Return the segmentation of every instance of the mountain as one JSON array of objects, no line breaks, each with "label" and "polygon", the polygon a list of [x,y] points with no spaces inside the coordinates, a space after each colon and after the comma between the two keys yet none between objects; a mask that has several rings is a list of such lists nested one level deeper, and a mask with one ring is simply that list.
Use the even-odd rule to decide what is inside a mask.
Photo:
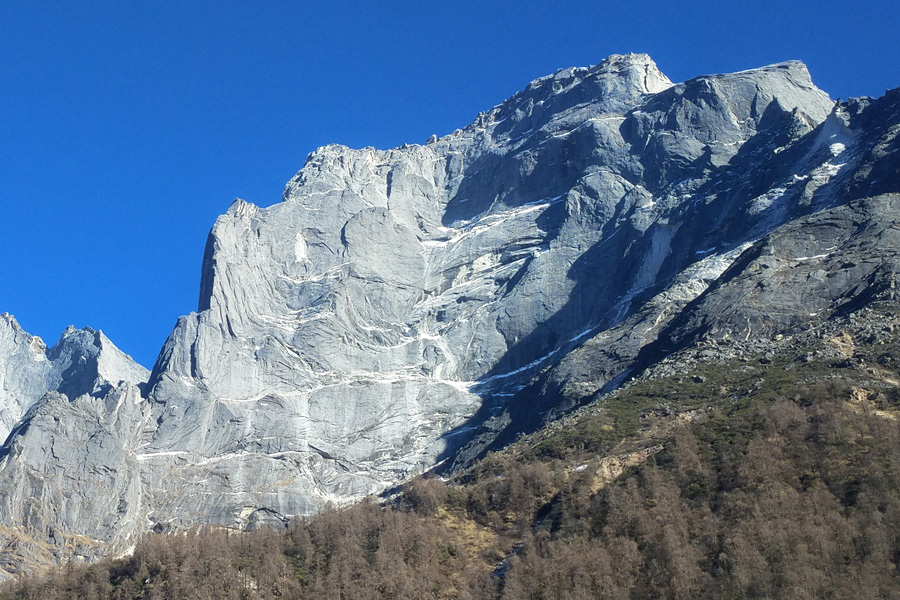
[{"label": "mountain", "polygon": [[415,478],[389,498],[322,510],[312,517],[293,520],[289,526],[237,533],[219,528],[202,528],[183,535],[149,535],[128,556],[54,570],[46,576],[0,585],[0,599],[65,598],[264,598],[441,599],[588,598],[794,599],[891,598],[899,596],[900,535],[900,479],[896,475],[900,452],[900,344],[891,332],[900,325],[900,299],[883,292],[846,314],[811,323],[804,332],[774,340],[762,351],[733,358],[698,358],[691,347],[670,355],[659,368],[490,455],[449,478]]},{"label": "mountain", "polygon": [[700,359],[740,357],[807,330],[810,322],[845,313],[897,288],[900,92],[836,103],[814,85],[799,61],[672,84],[646,55],[616,55],[591,68],[567,69],[537,80],[460,131],[388,151],[327,146],[312,153],[276,205],[262,209],[238,199],[212,228],[203,261],[198,311],[180,318],[149,375],[97,332],[68,330],[50,351],[5,316],[0,337],[4,368],[0,418],[9,435],[0,454],[0,565],[10,573],[59,560],[128,551],[143,532],[179,530],[197,523],[251,529],[380,492],[428,468],[454,470],[649,371],[672,368],[669,357],[694,348]]}]

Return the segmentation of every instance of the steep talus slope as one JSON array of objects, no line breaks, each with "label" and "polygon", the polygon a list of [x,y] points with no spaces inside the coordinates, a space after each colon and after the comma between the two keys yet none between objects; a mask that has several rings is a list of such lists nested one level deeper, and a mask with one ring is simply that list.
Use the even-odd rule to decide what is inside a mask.
[{"label": "steep talus slope", "polygon": [[[197,523],[249,527],[312,512],[328,501],[343,502],[378,492],[438,463],[454,468],[609,389],[679,349],[712,336],[753,341],[798,327],[811,313],[828,314],[888,277],[896,263],[895,196],[868,197],[897,191],[897,93],[835,105],[797,61],[672,84],[645,55],[613,56],[595,67],[563,70],[541,79],[448,137],[386,151],[328,146],[315,151],[287,186],[282,202],[265,209],[239,200],[214,224],[205,252],[198,311],[180,318],[149,375],[118,354],[50,350],[47,365],[76,364],[56,371],[42,363],[43,346],[12,324],[0,331],[0,342],[10,359],[0,416],[14,431],[7,441],[0,467],[1,524],[45,544],[80,532],[116,551],[126,550],[141,530],[180,528]],[[46,556],[67,556],[62,542]],[[101,334],[71,331],[67,338]]]}]

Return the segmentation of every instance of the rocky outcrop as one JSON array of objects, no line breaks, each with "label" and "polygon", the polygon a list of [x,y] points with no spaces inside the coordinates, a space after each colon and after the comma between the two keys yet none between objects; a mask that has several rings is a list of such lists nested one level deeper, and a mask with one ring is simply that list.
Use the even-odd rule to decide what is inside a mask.
[{"label": "rocky outcrop", "polygon": [[28,409],[48,391],[57,391],[73,399],[82,394],[101,393],[104,386],[127,382],[134,385],[147,381],[148,372],[121,351],[101,332],[90,329],[78,330],[68,327],[55,347],[48,349],[41,338],[26,333],[11,314],[0,314],[0,422],[0,438],[6,439],[10,432],[22,419]]},{"label": "rocky outcrop", "polygon": [[[682,235],[670,217],[694,197],[672,186],[687,179],[697,187],[752,140],[756,147],[779,136],[789,141],[826,119],[834,103],[812,85],[804,66],[795,62],[738,74],[702,78],[674,86],[646,56],[617,56],[591,69],[570,69],[538,81],[460,131],[426,144],[385,151],[330,146],[315,152],[287,187],[283,202],[265,210],[238,200],[213,228],[205,257],[199,312],[181,319],[149,381],[158,430],[144,452],[186,481],[208,482],[208,460],[224,473],[240,472],[252,463],[253,481],[230,480],[215,498],[227,499],[216,519],[231,524],[235,514],[262,505],[287,515],[307,512],[323,502],[369,494],[434,464],[468,439],[484,413],[500,410],[530,376],[630,311],[629,298],[641,290],[660,285],[691,263],[704,239],[688,227]],[[196,495],[192,485],[165,491],[173,516]],[[675,237],[689,238],[678,262],[667,265]]]},{"label": "rocky outcrop", "polygon": [[139,386],[148,380],[149,372],[117,349],[101,331],[67,329],[57,344],[48,350],[40,339],[25,333],[11,316],[4,315],[0,317],[0,342],[4,348],[2,413],[12,430],[0,450],[0,538],[5,542],[0,557],[0,579],[7,575],[78,557],[93,558],[128,545],[145,530],[140,471],[134,455],[150,412]]},{"label": "rocky outcrop", "polygon": [[[312,512],[326,502],[344,502],[382,490],[438,463],[449,469],[615,386],[678,348],[710,335],[769,335],[863,295],[873,273],[889,273],[896,248],[888,220],[894,197],[846,202],[897,190],[895,97],[836,104],[813,85],[803,64],[795,62],[672,84],[645,55],[627,55],[545,77],[446,137],[386,151],[327,146],[311,154],[276,205],[261,209],[238,199],[212,228],[205,253],[198,311],[180,318],[150,375],[140,371],[98,333],[69,331],[62,339],[95,340],[77,353],[62,341],[50,352],[7,319],[0,329],[0,350],[9,357],[0,416],[11,430],[0,464],[1,523],[42,543],[71,548],[76,533],[108,546],[77,549],[87,557],[106,549],[125,550],[140,532],[205,524],[251,527]],[[879,224],[856,232],[849,224],[864,217]]]},{"label": "rocky outcrop", "polygon": [[[602,327],[524,386],[500,413],[483,421],[480,435],[454,457],[455,464],[464,464],[490,447],[503,446],[521,433],[547,423],[569,409],[597,397],[688,346],[725,344],[731,347],[728,358],[764,350],[774,337],[796,333],[811,323],[858,309],[894,284],[900,258],[896,213],[900,179],[898,174],[897,137],[900,132],[900,95],[895,91],[878,100],[856,99],[840,104],[813,130],[798,126],[796,111],[773,122],[791,123],[788,137],[770,136],[771,142],[748,141],[728,165],[675,187],[691,187],[690,199],[668,216],[669,226],[679,229],[669,243],[667,261],[682,261],[671,278],[657,277],[653,286],[625,296],[632,311],[611,327]],[[861,176],[878,171],[884,177]]]}]

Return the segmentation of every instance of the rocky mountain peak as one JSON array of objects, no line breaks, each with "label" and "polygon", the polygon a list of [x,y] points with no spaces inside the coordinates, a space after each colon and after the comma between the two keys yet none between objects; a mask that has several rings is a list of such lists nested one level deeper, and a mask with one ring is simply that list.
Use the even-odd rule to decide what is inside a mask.
[{"label": "rocky mountain peak", "polygon": [[[644,295],[662,288],[711,244],[724,248],[715,270],[719,274],[754,227],[771,227],[774,222],[754,216],[739,229],[717,231],[712,227],[752,198],[749,190],[707,201],[710,229],[696,232],[696,190],[725,184],[728,164],[776,143],[790,143],[784,132],[798,119],[815,128],[831,111],[834,102],[810,83],[802,63],[788,63],[732,74],[707,76],[672,85],[647,55],[615,55],[593,67],[568,69],[538,80],[460,130],[430,143],[383,150],[326,146],[310,154],[302,170],[287,184],[283,202],[263,210],[239,200],[213,226],[204,262],[200,312],[180,319],[155,368],[150,395],[161,408],[155,450],[168,453],[192,426],[204,432],[190,450],[208,458],[230,444],[226,414],[236,423],[282,422],[289,428],[261,447],[322,461],[313,480],[332,478],[345,486],[373,489],[400,472],[428,463],[465,438],[452,433],[475,409],[498,410],[532,374],[548,366],[588,336],[626,318]],[[255,425],[241,426],[242,443],[272,433]],[[345,476],[341,464],[366,464],[357,477]],[[606,272],[607,283],[597,289],[595,272]],[[319,427],[337,417],[344,425]]]},{"label": "rocky mountain peak", "polygon": [[636,96],[660,92],[672,86],[672,83],[660,70],[648,54],[614,54],[592,67],[576,67],[561,69],[554,74],[536,80],[499,107],[515,105],[526,99],[539,102],[553,95],[564,94],[579,86],[587,86],[594,94],[593,101],[612,102],[633,100]]},{"label": "rocky mountain peak", "polygon": [[659,70],[655,62],[646,54],[627,54],[625,55],[612,55],[591,70],[600,72],[609,71],[636,81],[641,92],[647,94],[658,93],[674,84]]},{"label": "rocky mountain peak", "polygon": [[[151,521],[159,531],[201,523],[238,527],[312,512],[326,502],[343,502],[377,492],[436,464],[450,468],[624,382],[663,356],[716,332],[724,340],[777,335],[849,297],[865,297],[859,287],[892,260],[890,226],[884,224],[893,203],[877,202],[846,208],[848,193],[900,192],[896,174],[897,98],[839,106],[812,84],[803,63],[794,62],[671,83],[646,55],[615,55],[593,67],[568,69],[543,77],[449,136],[387,150],[330,145],[314,151],[286,187],[282,202],[263,209],[238,199],[213,225],[205,251],[198,312],[182,316],[166,342],[146,386],[134,386],[149,377],[97,331],[72,329],[47,354],[11,325],[0,322],[0,344],[12,357],[5,375],[17,391],[4,401],[7,428],[17,427],[0,462],[0,500],[13,520],[23,512],[34,466],[129,474],[116,482],[116,519],[91,530],[94,537],[120,543]],[[889,249],[873,250],[852,225],[863,214]],[[66,480],[57,504],[96,492]],[[786,247],[777,260],[754,260],[773,243]],[[71,452],[69,439],[106,440]],[[777,279],[796,282],[784,294],[771,291]],[[836,239],[828,246],[815,241],[823,230]],[[51,466],[42,448],[60,447]],[[74,528],[81,520],[73,508],[65,523]],[[43,514],[41,528],[57,517]]]},{"label": "rocky mountain peak", "polygon": [[31,349],[36,353],[41,353],[46,350],[46,346],[41,338],[27,333],[21,326],[15,317],[7,312],[0,314],[0,346],[2,346],[1,352],[12,349],[16,345],[23,344]]},{"label": "rocky mountain peak", "polygon": [[107,389],[120,383],[137,386],[147,381],[149,372],[120,350],[101,332],[90,328],[78,329],[69,325],[54,346],[48,349],[40,338],[26,334],[12,316],[3,314],[0,318],[0,350],[5,359],[0,374],[0,438],[4,439],[36,400],[51,391],[60,392],[72,400],[82,395],[101,394]]}]

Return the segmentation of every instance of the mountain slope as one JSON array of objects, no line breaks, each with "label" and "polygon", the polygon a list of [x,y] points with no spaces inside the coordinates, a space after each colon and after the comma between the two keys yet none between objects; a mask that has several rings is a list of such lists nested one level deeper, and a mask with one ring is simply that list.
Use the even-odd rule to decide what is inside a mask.
[{"label": "mountain slope", "polygon": [[[0,416],[11,430],[0,459],[0,524],[7,528],[6,569],[78,555],[86,557],[128,550],[143,531],[181,529],[198,523],[247,528],[312,513],[328,502],[347,502],[385,489],[438,464],[451,471],[647,371],[664,366],[674,352],[696,347],[720,356],[756,351],[776,337],[795,334],[811,319],[840,314],[894,287],[897,268],[898,94],[834,104],[797,61],[672,84],[645,55],[612,56],[595,67],[564,70],[540,80],[447,137],[386,151],[328,146],[311,154],[277,205],[263,209],[239,200],[213,226],[204,258],[198,311],[180,318],[149,375],[115,352],[73,354],[60,342],[53,369],[41,365],[41,345],[10,323],[1,337],[13,392],[0,398]],[[94,338],[99,349],[109,343],[100,333],[72,331],[63,337]]]},{"label": "mountain slope", "polygon": [[[476,412],[498,411],[532,373],[566,353],[590,332],[628,313],[627,297],[649,286],[659,287],[689,261],[662,268],[677,228],[667,222],[692,197],[665,192],[677,181],[706,182],[712,165],[734,155],[747,140],[786,135],[782,129],[762,129],[767,108],[801,130],[825,119],[833,103],[810,83],[804,66],[794,63],[672,86],[646,56],[614,57],[591,69],[574,69],[544,78],[462,130],[428,144],[383,152],[327,147],[311,155],[302,171],[289,183],[282,203],[263,210],[239,201],[214,227],[208,246],[198,314],[184,318],[168,342],[150,384],[160,426],[147,451],[170,463],[170,451],[186,451],[203,460],[224,456],[230,471],[252,459],[256,489],[293,477],[291,500],[233,488],[250,505],[267,505],[292,514],[305,512],[324,500],[371,493],[433,463],[465,441],[479,421],[465,421]],[[599,285],[594,275],[597,251],[607,254],[608,279]],[[187,467],[181,477],[205,481],[207,470]],[[692,231],[691,250],[709,241]],[[287,452],[300,467],[283,468]]]},{"label": "mountain slope", "polygon": [[[376,598],[566,598],[575,597],[794,598],[895,597],[900,589],[896,566],[900,555],[900,480],[895,476],[900,455],[900,393],[897,386],[900,346],[889,330],[900,326],[900,303],[887,292],[872,298],[866,306],[778,340],[759,353],[731,359],[709,357],[669,374],[644,377],[510,445],[448,481],[416,478],[385,503],[364,502],[339,510],[330,507],[310,519],[297,519],[288,527],[234,535],[221,530],[198,531],[186,536],[154,536],[139,544],[132,556],[65,571],[0,590],[0,598],[71,597],[169,598],[191,597]],[[694,361],[687,349],[670,357],[669,361]]]}]

